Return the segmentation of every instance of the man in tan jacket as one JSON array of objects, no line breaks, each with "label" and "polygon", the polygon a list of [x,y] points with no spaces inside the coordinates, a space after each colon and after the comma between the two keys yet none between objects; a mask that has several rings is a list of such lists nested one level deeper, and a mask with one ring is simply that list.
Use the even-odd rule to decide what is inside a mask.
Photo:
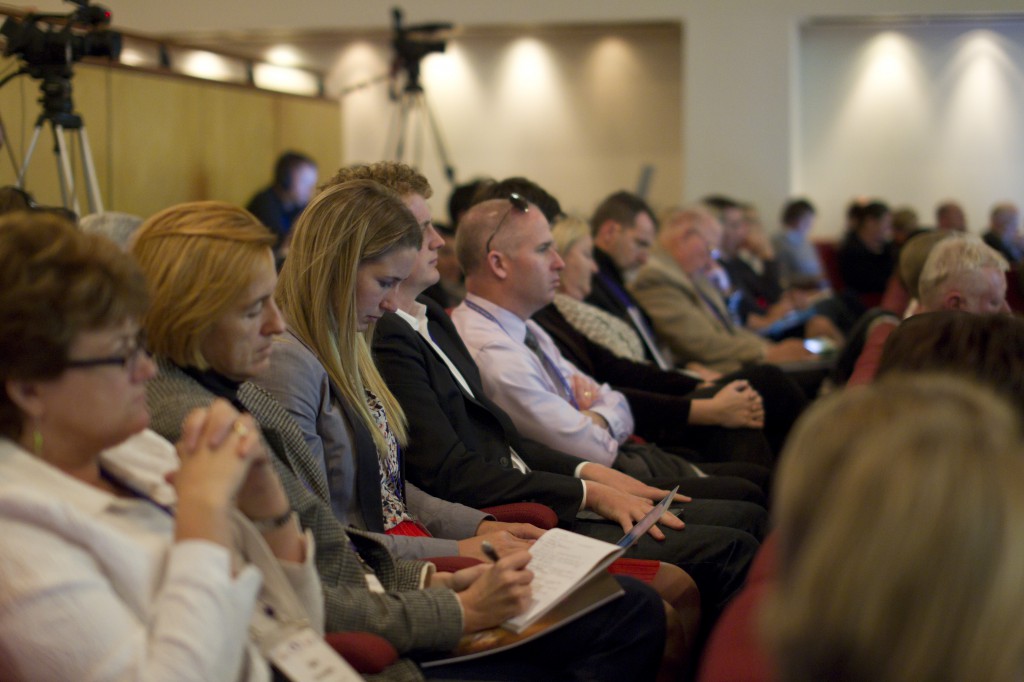
[{"label": "man in tan jacket", "polygon": [[745,365],[763,362],[778,363],[809,359],[813,356],[805,350],[800,339],[788,339],[774,344],[733,323],[719,293],[704,275],[714,264],[713,252],[721,240],[721,226],[711,214],[700,208],[674,209],[664,216],[649,260],[638,272],[630,291],[650,317],[658,337],[669,346],[677,362],[696,361],[722,372],[734,371]]}]

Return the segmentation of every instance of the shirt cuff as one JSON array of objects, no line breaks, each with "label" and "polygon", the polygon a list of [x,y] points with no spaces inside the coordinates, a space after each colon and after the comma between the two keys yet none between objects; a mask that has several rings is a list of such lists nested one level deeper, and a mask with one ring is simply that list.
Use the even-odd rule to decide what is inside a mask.
[{"label": "shirt cuff", "polygon": [[420,573],[418,585],[418,589],[426,589],[427,586],[431,578],[436,571],[436,566],[430,562],[423,562]]},{"label": "shirt cuff", "polygon": [[609,426],[609,432],[611,437],[620,444],[624,442],[630,435],[622,422],[618,418],[615,410],[605,406],[596,406],[589,409],[603,417]]}]

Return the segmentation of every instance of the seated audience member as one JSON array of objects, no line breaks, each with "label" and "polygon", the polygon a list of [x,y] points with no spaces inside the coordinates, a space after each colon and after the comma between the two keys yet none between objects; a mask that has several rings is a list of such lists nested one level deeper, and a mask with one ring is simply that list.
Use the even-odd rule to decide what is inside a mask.
[{"label": "seated audience member", "polygon": [[891,244],[891,233],[892,215],[887,205],[879,201],[873,201],[857,208],[854,215],[854,226],[844,237],[837,254],[839,268],[845,288],[843,293],[849,305],[859,314],[867,307],[865,299],[880,300],[895,265],[894,253]]},{"label": "seated audience member", "polygon": [[524,548],[542,532],[530,524],[506,524],[489,519],[485,513],[436,498],[404,480],[400,450],[407,442],[404,414],[377,371],[368,348],[373,325],[383,313],[394,309],[394,299],[399,283],[407,277],[422,242],[422,228],[394,193],[369,180],[331,186],[318,194],[296,224],[292,256],[283,269],[274,294],[288,327],[273,341],[271,366],[253,380],[277,399],[295,419],[326,477],[331,504],[339,521],[380,534],[387,547],[404,558],[460,554],[487,560],[480,546],[487,539],[502,553]]},{"label": "seated audience member", "polygon": [[[571,303],[575,321],[593,329],[581,316],[596,315],[617,328],[617,332],[632,337],[637,361],[621,360],[607,352],[601,345],[576,330],[554,305],[548,305],[533,316],[534,320],[549,332],[564,357],[584,373],[625,393],[637,418],[636,433],[645,439],[665,445],[682,444],[699,451],[697,458],[703,461],[762,461],[766,453],[760,435],[742,431],[707,428],[694,433],[679,413],[689,413],[688,399],[680,397],[698,387],[701,375],[687,371],[687,377],[650,367],[638,366],[637,362],[647,364],[639,335],[624,321],[582,300],[584,294],[577,292],[578,299],[555,295],[565,310]],[[775,368],[750,368],[725,378],[703,372],[703,379],[715,381],[720,387],[735,381],[748,382],[760,396],[766,413],[764,433],[774,453],[779,451],[787,433],[806,400],[800,388]],[[570,279],[589,290],[594,282],[592,241],[583,224],[567,242],[555,237],[557,249],[565,256],[566,269],[560,274],[560,291]],[[507,179],[483,189],[477,196],[477,200],[504,199],[513,193],[538,206],[549,222],[557,223],[566,218],[557,199],[534,182],[521,177]],[[713,397],[719,390],[713,386],[707,386],[700,397]],[[586,240],[573,252],[568,251],[578,237]],[[698,415],[697,420],[707,423],[703,415]],[[698,406],[698,412],[707,407],[705,403]]]},{"label": "seated audience member", "polygon": [[[590,222],[594,246],[594,259],[598,269],[592,281],[592,289],[585,301],[618,317],[627,323],[641,339],[645,358],[665,371],[673,365],[657,345],[651,321],[627,288],[626,281],[636,270],[647,262],[656,236],[656,224],[653,212],[643,199],[629,192],[621,191],[607,197],[596,209]],[[709,380],[718,379],[718,373],[701,373],[702,378]],[[552,216],[548,216],[550,222],[556,219]],[[688,369],[698,369],[689,364]]]},{"label": "seated audience member", "polygon": [[445,309],[452,308],[462,301],[465,295],[465,288],[462,272],[454,250],[455,231],[454,226],[450,227],[437,224],[433,227],[444,242],[436,251],[436,269],[439,275],[438,281],[423,291],[423,295],[432,299]]},{"label": "seated audience member", "polygon": [[889,376],[874,386],[841,392],[809,410],[785,456],[778,480],[777,531],[779,538],[776,590],[763,606],[762,628],[774,656],[780,682],[827,679],[842,682],[900,682],[910,680],[1015,680],[1024,668],[1024,636],[1017,625],[1024,600],[1020,558],[1024,553],[1024,465],[1021,435],[1015,412],[989,391],[950,376]]},{"label": "seated audience member", "polygon": [[109,211],[100,213],[95,213],[84,216],[79,222],[79,226],[82,232],[100,234],[112,241],[124,250],[128,250],[131,237],[143,221],[142,217],[122,212]]},{"label": "seated audience member", "polygon": [[774,236],[771,243],[778,263],[780,279],[786,286],[817,290],[830,288],[830,284],[816,249],[809,237],[814,225],[816,211],[813,205],[807,199],[795,199],[787,202],[783,208],[781,216],[781,231]]},{"label": "seated audience member", "polygon": [[[623,393],[637,419],[637,432],[656,442],[685,442],[702,461],[727,459],[771,464],[774,457],[764,443],[765,408],[761,397],[748,381],[739,379],[704,389],[695,394],[702,382],[690,376],[618,357],[580,332],[560,310],[567,309],[579,324],[594,326],[626,326],[623,321],[585,302],[596,267],[592,255],[593,244],[587,224],[578,218],[562,218],[551,228],[555,246],[565,263],[553,303],[543,308],[532,317],[552,338],[563,356],[585,373]],[[635,336],[627,326],[623,332]]]},{"label": "seated audience member", "polygon": [[315,161],[307,155],[292,150],[280,155],[275,163],[274,170],[273,183],[253,196],[246,207],[264,225],[276,236],[274,247],[277,260],[283,259],[287,252],[290,232],[293,224],[313,195],[317,179],[317,167]]},{"label": "seated audience member", "polygon": [[736,323],[766,338],[777,340],[788,337],[827,337],[837,344],[842,344],[843,334],[830,319],[822,314],[818,307],[821,303],[815,300],[804,290],[784,287],[780,278],[779,267],[773,249],[759,228],[748,220],[744,206],[727,197],[713,196],[704,199],[703,203],[718,220],[723,229],[719,244],[717,262],[725,271],[727,282],[719,289],[726,298],[728,311]]},{"label": "seated audience member", "polygon": [[[484,391],[510,417],[519,433],[552,449],[612,467],[639,478],[659,477],[680,482],[680,492],[720,496],[726,499],[695,500],[686,507],[687,532],[698,526],[701,541],[687,546],[690,551],[721,557],[720,551],[731,545],[740,561],[693,562],[694,554],[679,565],[692,574],[701,589],[702,601],[713,619],[735,588],[735,579],[746,571],[747,552],[758,543],[745,530],[760,536],[760,511],[756,506],[727,499],[747,491],[750,481],[718,476],[702,477],[689,461],[649,445],[622,444],[631,436],[634,418],[624,397],[606,385],[599,385],[563,359],[547,334],[528,317],[552,300],[562,262],[554,248],[547,220],[538,207],[516,194],[510,199],[491,199],[475,205],[459,224],[456,249],[466,275],[467,299],[453,311],[452,319],[481,374]],[[754,466],[735,464],[706,465],[712,471]]]},{"label": "seated audience member", "polygon": [[879,378],[892,373],[944,372],[954,374],[986,385],[1015,405],[1024,419],[1024,319],[1018,316],[995,313],[972,314],[962,310],[944,310],[919,314],[907,320],[891,335],[885,347],[878,370]]},{"label": "seated audience member", "polygon": [[[426,201],[432,191],[427,179],[409,166],[396,162],[382,162],[365,166],[341,169],[326,186],[358,179],[373,180],[397,193],[423,229],[423,242],[412,269],[396,294],[397,311],[384,314],[374,328],[373,353],[375,362],[389,389],[403,408],[408,422],[409,440],[404,451],[405,475],[422,489],[441,498],[477,507],[526,501],[539,501],[555,510],[563,527],[607,540],[615,525],[576,517],[584,508],[618,524],[626,532],[669,492],[648,486],[620,472],[521,439],[505,413],[485,397],[479,373],[445,311],[419,293],[438,279],[437,254],[443,241],[434,227]],[[642,578],[649,582],[683,616],[685,632],[695,633],[699,614],[699,596],[692,580],[677,567],[653,561],[626,561],[614,562],[609,570]],[[663,518],[667,528],[682,529],[682,523],[669,513]],[[664,540],[664,533],[655,525],[650,532],[653,539]],[[644,547],[638,547],[634,555],[644,557]]]},{"label": "seated audience member", "polygon": [[648,263],[639,270],[630,288],[631,293],[651,318],[659,338],[667,344],[678,361],[695,361],[721,372],[735,371],[745,365],[764,362],[780,363],[811,358],[800,339],[788,339],[775,343],[766,340],[734,323],[719,293],[703,275],[713,264],[712,253],[721,239],[721,228],[717,220],[703,208],[672,210],[661,222],[655,247]]},{"label": "seated audience member", "polygon": [[78,220],[78,216],[73,211],[60,207],[40,206],[28,192],[16,186],[2,186],[0,190],[0,215],[21,211],[26,211],[52,214],[74,223]]},{"label": "seated audience member", "polygon": [[867,311],[858,321],[851,332],[847,342],[836,361],[831,377],[836,386],[867,384],[874,375],[886,338],[902,319],[915,313],[920,305],[918,285],[921,271],[932,247],[939,241],[948,237],[953,233],[934,230],[923,230],[905,243],[899,254],[897,270],[893,277],[899,279],[899,286],[906,298],[906,304],[896,312],[880,305]]},{"label": "seated audience member", "polygon": [[989,227],[983,236],[985,243],[1002,254],[1012,266],[1018,263],[1024,258],[1024,248],[1021,243],[1020,226],[1020,216],[1018,208],[1013,203],[1000,203],[993,207],[991,212]]},{"label": "seated audience member", "polygon": [[3,680],[139,679],[269,680],[268,650],[294,622],[303,622],[322,633],[323,607],[310,543],[300,530],[251,420],[222,400],[188,415],[176,448],[149,430],[144,386],[157,370],[140,342],[139,322],[146,309],[146,285],[138,267],[108,239],[84,234],[57,217],[22,212],[8,215],[0,223],[0,504],[0,673]]},{"label": "seated audience member", "polygon": [[964,210],[958,202],[951,200],[947,200],[938,204],[935,211],[936,221],[936,227],[937,231],[958,232],[968,232]]},{"label": "seated audience member", "polygon": [[893,211],[892,228],[892,242],[895,249],[900,250],[904,244],[912,238],[925,230],[920,227],[918,216],[915,210],[908,206],[897,208]]},{"label": "seated audience member", "polygon": [[[1006,300],[1006,281],[1004,272],[1009,268],[1004,258],[974,235],[945,232],[936,232],[918,236],[907,243],[900,263],[905,261],[911,278],[914,257],[919,256],[918,243],[924,249],[931,245],[919,275],[917,287],[919,298],[915,311],[919,313],[943,310],[960,310],[970,313],[1009,312]],[[876,325],[869,334],[847,385],[857,385],[870,382],[874,376],[886,339],[898,325],[894,320]]]},{"label": "seated audience member", "polygon": [[[151,218],[140,231],[134,249],[153,287],[154,302],[146,324],[149,342],[156,352],[161,374],[148,389],[148,400],[158,417],[156,424],[168,433],[178,431],[182,413],[222,397],[251,412],[258,422],[294,508],[313,533],[317,545],[329,629],[370,630],[389,639],[401,653],[419,656],[452,648],[461,634],[490,627],[522,609],[528,575],[522,568],[528,558],[523,552],[506,555],[492,570],[431,575],[421,563],[393,559],[373,537],[342,525],[332,512],[329,486],[321,462],[315,459],[297,424],[271,396],[248,381],[268,371],[272,339],[285,328],[273,296],[276,276],[271,249],[273,238],[250,213],[221,202],[197,202],[172,207]],[[373,593],[364,577],[363,559],[378,575],[388,596]],[[419,677],[409,661],[401,661],[396,672]],[[472,667],[448,672],[446,680],[481,671]],[[533,669],[540,658],[536,653],[527,656]],[[525,672],[508,674],[527,680]],[[657,662],[657,647],[648,651]],[[424,580],[434,589],[422,590]],[[657,638],[657,626],[648,634]]]}]

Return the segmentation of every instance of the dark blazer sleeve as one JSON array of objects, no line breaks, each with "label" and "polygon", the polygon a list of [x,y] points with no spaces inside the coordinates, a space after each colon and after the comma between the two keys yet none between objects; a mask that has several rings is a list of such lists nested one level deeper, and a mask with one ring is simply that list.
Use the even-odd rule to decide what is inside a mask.
[{"label": "dark blazer sleeve", "polygon": [[592,341],[573,327],[553,304],[534,314],[533,319],[547,331],[566,358],[587,374],[602,383],[607,383],[625,395],[630,404],[636,421],[635,430],[642,435],[664,424],[666,419],[683,424],[688,423],[691,401],[687,396],[697,388],[699,381],[676,372],[664,371],[654,366],[619,357],[604,347]]},{"label": "dark blazer sleeve", "polygon": [[[395,314],[387,314],[377,323],[373,347],[377,365],[389,387],[402,406],[409,424],[409,443],[405,450],[405,467],[410,481],[439,497],[475,507],[523,501],[539,502],[552,507],[564,523],[572,522],[582,500],[582,483],[568,476],[535,469],[524,475],[513,468],[508,449],[510,442],[499,420],[481,403],[465,395],[446,366],[408,324]],[[482,388],[476,387],[474,395],[482,395]]]}]

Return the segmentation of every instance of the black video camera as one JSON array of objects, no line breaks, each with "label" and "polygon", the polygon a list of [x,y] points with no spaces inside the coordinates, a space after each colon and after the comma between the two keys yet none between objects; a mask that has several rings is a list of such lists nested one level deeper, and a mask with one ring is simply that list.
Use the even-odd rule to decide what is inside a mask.
[{"label": "black video camera", "polygon": [[[5,56],[18,55],[24,60],[31,75],[38,78],[54,67],[67,66],[86,57],[109,57],[115,60],[120,55],[122,40],[121,34],[106,28],[111,22],[111,11],[99,5],[90,5],[88,0],[65,0],[79,7],[68,15],[30,13],[21,20],[10,16],[0,28],[0,34],[6,37]],[[64,25],[60,30],[50,25],[53,20],[62,20]]]},{"label": "black video camera", "polygon": [[392,44],[397,64],[407,72],[408,80],[406,87],[407,91],[422,90],[419,83],[420,61],[427,55],[434,52],[445,52],[446,41],[434,39],[438,33],[453,29],[453,24],[446,22],[429,23],[403,27],[403,15],[401,9],[393,8],[393,35]]}]

